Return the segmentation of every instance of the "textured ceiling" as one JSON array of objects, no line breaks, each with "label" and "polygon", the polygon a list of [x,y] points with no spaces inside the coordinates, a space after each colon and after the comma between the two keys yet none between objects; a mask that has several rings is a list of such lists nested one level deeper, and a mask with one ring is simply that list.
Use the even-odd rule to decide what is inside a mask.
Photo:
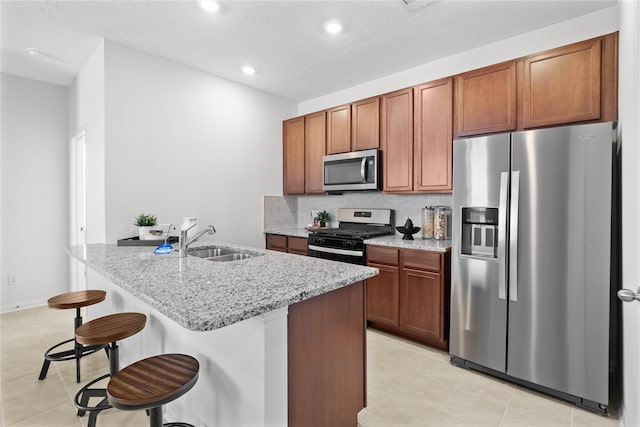
[{"label": "textured ceiling", "polygon": [[[103,38],[182,63],[294,101],[302,101],[349,87],[437,59],[615,5],[616,1],[572,0],[536,1],[414,1],[411,10],[401,0],[353,1],[221,1],[221,10],[214,15],[203,12],[196,1],[3,1],[1,5],[1,71],[63,85],[69,84]],[[345,31],[335,36],[325,34],[323,23],[332,18],[342,21]],[[258,70],[254,76],[244,76],[239,68],[248,62]],[[28,56],[25,48],[37,48],[47,53],[37,60]]]}]

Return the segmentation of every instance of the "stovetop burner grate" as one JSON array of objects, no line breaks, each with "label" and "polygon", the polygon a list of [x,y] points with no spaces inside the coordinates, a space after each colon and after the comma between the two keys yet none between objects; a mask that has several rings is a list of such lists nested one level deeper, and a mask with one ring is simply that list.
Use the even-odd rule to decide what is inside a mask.
[{"label": "stovetop burner grate", "polygon": [[384,235],[389,234],[388,230],[357,229],[343,228],[331,228],[327,229],[317,230],[313,233],[319,236],[341,237],[354,238],[364,239]]}]

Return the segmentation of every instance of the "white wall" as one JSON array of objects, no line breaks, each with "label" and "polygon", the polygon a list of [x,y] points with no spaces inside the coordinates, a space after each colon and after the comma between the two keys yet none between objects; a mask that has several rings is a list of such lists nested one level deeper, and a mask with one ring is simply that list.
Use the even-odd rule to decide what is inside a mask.
[{"label": "white wall", "polygon": [[[640,4],[636,1],[626,0],[620,2],[619,93],[619,127],[622,150],[622,250],[623,256],[622,287],[636,291],[640,285],[640,270],[638,265],[640,233],[638,222],[640,215],[640,148],[638,144],[640,137],[640,84],[637,79],[640,74]],[[632,427],[640,425],[640,369],[638,365],[638,356],[640,352],[640,302],[622,303],[623,317],[623,363],[622,370],[623,392],[622,425]]]},{"label": "white wall", "polygon": [[105,98],[104,63],[104,46],[102,42],[89,59],[69,88],[69,137],[72,138],[79,135],[82,131],[86,131],[87,203],[86,234],[88,244],[105,242]]},{"label": "white wall", "polygon": [[139,213],[157,214],[160,223],[172,223],[179,227],[183,217],[196,216],[200,225],[212,224],[217,228],[217,240],[263,247],[262,222],[262,203],[264,194],[282,194],[282,120],[295,114],[297,107],[294,103],[171,61],[137,51],[105,40],[106,120],[106,239],[110,242],[137,234],[132,220]]},{"label": "white wall", "polygon": [[618,5],[592,13],[537,30],[434,61],[391,75],[340,91],[302,102],[298,105],[298,115],[305,114],[381,94],[475,69],[595,37],[618,31]]},{"label": "white wall", "polygon": [[[69,290],[69,271],[67,258],[64,249],[68,241],[68,147],[67,124],[67,91],[65,87],[5,74],[1,74],[1,174],[1,265],[0,269],[1,285],[1,311],[6,311],[45,304],[47,299],[52,296]],[[8,275],[17,275],[19,283],[15,286],[8,286]]]}]

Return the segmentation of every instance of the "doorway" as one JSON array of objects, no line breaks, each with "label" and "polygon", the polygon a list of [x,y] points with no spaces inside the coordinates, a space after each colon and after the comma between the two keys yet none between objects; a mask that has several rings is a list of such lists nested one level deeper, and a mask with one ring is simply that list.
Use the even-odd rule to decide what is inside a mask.
[{"label": "doorway", "polygon": [[[70,241],[71,245],[82,245],[86,244],[86,179],[87,175],[86,166],[86,134],[84,131],[71,140],[71,168],[70,172],[71,182],[70,206],[71,222],[71,232]],[[71,290],[73,291],[86,289],[86,265],[70,257],[71,285]]]}]

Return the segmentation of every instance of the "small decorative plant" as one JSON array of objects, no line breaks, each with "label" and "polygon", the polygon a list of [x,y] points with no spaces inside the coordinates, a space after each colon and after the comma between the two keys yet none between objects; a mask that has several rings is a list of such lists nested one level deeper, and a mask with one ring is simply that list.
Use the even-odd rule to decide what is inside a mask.
[{"label": "small decorative plant", "polygon": [[148,214],[150,215],[143,214],[141,214],[136,217],[134,221],[134,225],[139,227],[148,226],[153,226],[157,225],[157,217],[154,215]]},{"label": "small decorative plant", "polygon": [[317,213],[315,219],[319,222],[321,227],[327,226],[326,225],[326,223],[329,222],[331,217],[329,213],[325,210],[324,210]]}]

